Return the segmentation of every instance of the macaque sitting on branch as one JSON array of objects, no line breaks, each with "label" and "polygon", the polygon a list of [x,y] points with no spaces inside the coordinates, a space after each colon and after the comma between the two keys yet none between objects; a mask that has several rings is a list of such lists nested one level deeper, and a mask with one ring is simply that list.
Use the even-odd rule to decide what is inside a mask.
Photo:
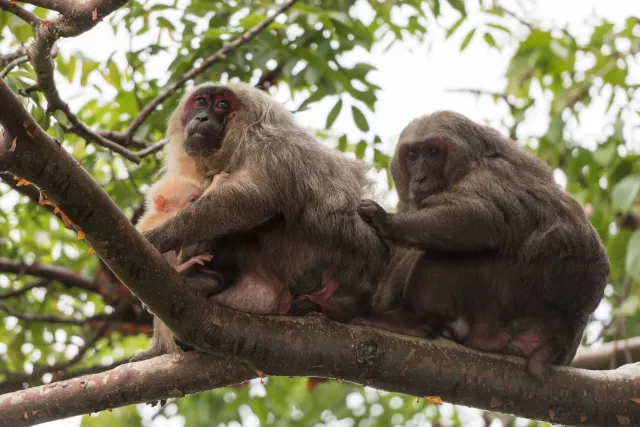
[{"label": "macaque sitting on branch", "polygon": [[580,205],[555,183],[551,169],[539,159],[496,131],[453,112],[439,112],[414,120],[402,132],[390,167],[400,198],[399,213],[391,215],[373,201],[364,201],[359,208],[360,215],[388,242],[399,247],[374,297],[374,317],[356,321],[416,336],[449,335],[457,342],[476,349],[527,357],[529,374],[542,381],[546,364],[568,365],[574,357],[589,317],[602,299],[610,268],[604,247]]},{"label": "macaque sitting on branch", "polygon": [[[228,308],[253,313],[278,313],[301,312],[297,307],[311,304],[333,319],[346,322],[369,313],[369,301],[389,259],[389,248],[358,215],[357,208],[369,185],[364,165],[320,144],[313,135],[294,122],[292,114],[262,91],[243,84],[206,84],[198,87],[185,96],[170,119],[169,132],[170,140],[167,173],[199,177],[202,181],[209,175],[224,172],[230,174],[228,182],[208,192],[160,225],[144,232],[144,236],[162,253],[182,249],[182,260],[205,252],[214,253],[214,258],[200,266],[195,264],[184,272],[188,282],[203,295],[217,295],[220,300],[227,290],[232,297],[217,301]],[[172,342],[153,343],[151,349],[136,358],[140,359],[175,350]],[[250,291],[232,292],[244,283],[246,277],[252,278]],[[166,342],[172,335],[168,329],[163,334]]]}]

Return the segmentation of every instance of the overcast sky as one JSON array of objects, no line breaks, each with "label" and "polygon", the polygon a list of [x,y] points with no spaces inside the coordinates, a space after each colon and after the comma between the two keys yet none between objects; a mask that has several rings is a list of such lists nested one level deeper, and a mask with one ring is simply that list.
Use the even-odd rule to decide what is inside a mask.
[{"label": "overcast sky", "polygon": [[[460,43],[467,31],[461,31],[449,40],[444,40],[444,30],[435,27],[431,28],[427,43],[398,43],[385,53],[379,49],[372,52],[359,51],[345,58],[345,63],[363,61],[373,64],[379,69],[371,74],[372,81],[381,87],[375,113],[367,114],[371,130],[370,135],[364,135],[354,126],[348,105],[343,105],[342,113],[334,126],[335,133],[346,133],[356,141],[376,133],[384,140],[386,152],[391,153],[397,137],[404,126],[415,117],[442,109],[455,110],[476,120],[498,126],[508,112],[504,104],[495,105],[489,97],[478,98],[471,95],[449,93],[448,89],[473,88],[501,92],[507,82],[503,79],[511,51],[499,52],[488,47],[481,37],[476,37],[463,53],[459,52]],[[630,15],[640,16],[640,0],[551,0],[523,1],[526,11],[514,0],[506,0],[501,3],[529,20],[540,22],[546,27],[568,24],[571,32],[577,36],[588,36],[590,26],[583,24],[603,17],[619,25]],[[97,61],[105,60],[115,51],[123,53],[129,41],[123,34],[114,37],[109,25],[102,23],[80,37],[61,41],[61,50],[67,53],[79,52]],[[608,132],[603,123],[605,100],[581,113],[581,123],[572,129],[589,146]],[[546,129],[546,107],[539,92],[540,101],[520,129],[522,137],[542,134]],[[315,105],[312,110],[297,114],[297,118],[305,125],[311,128],[323,127],[328,112],[337,100],[331,99]],[[76,107],[89,98],[97,96],[95,92],[67,84],[62,79],[58,79],[63,98],[75,97],[71,104]],[[67,420],[44,424],[50,427],[79,426],[80,416]],[[168,58],[155,58],[153,63],[161,75],[165,71]],[[449,8],[443,8],[444,18],[453,23],[458,15]],[[184,423],[178,420],[169,424],[159,418],[153,426],[180,426]],[[629,77],[636,83],[640,83],[640,71],[636,65]],[[640,150],[640,140],[637,136],[630,141],[630,149]],[[282,101],[287,101],[287,91],[280,91],[274,95]],[[480,20],[477,14],[471,13],[469,28]],[[358,13],[368,14],[366,8],[359,8]],[[471,1],[468,6],[472,13],[475,1]],[[110,48],[95,48],[98,46],[114,46]],[[520,33],[524,35],[525,29],[520,27]],[[626,129],[628,138],[631,131]]]}]

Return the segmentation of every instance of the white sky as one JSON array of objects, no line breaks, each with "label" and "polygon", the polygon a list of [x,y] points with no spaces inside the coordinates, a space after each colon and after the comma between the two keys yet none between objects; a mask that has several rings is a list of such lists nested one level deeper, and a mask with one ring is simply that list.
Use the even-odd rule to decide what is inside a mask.
[{"label": "white sky", "polygon": [[[447,89],[472,88],[500,92],[506,84],[504,77],[511,51],[500,52],[489,48],[478,34],[462,54],[458,50],[466,31],[461,30],[449,40],[444,39],[444,30],[434,26],[426,43],[397,43],[386,54],[377,49],[372,52],[359,51],[345,58],[345,63],[363,61],[373,64],[379,69],[371,74],[371,80],[380,86],[375,114],[368,113],[363,109],[369,121],[371,133],[365,136],[354,125],[350,113],[349,103],[345,102],[342,112],[333,129],[337,134],[346,133],[355,141],[364,137],[368,141],[373,134],[379,134],[390,154],[397,137],[404,126],[415,117],[441,109],[455,110],[481,122],[486,121],[497,126],[509,111],[504,104],[495,105],[490,97],[478,98],[472,95],[447,93]],[[514,0],[504,0],[502,4],[528,20],[542,23],[546,27],[569,24],[569,31],[578,36],[588,35],[589,26],[584,24],[585,20],[592,22],[597,18],[605,18],[619,25],[630,15],[640,16],[640,2],[636,0],[554,0],[521,1],[526,11]],[[67,54],[78,52],[101,62],[115,52],[124,53],[129,40],[121,34],[116,38],[107,24],[101,23],[88,33],[77,38],[61,41],[61,50]],[[596,106],[581,113],[581,123],[574,127],[574,132],[589,146],[611,131],[604,128],[604,101],[600,100]],[[521,137],[539,135],[545,131],[547,110],[541,94],[537,92],[540,101],[521,127]],[[330,99],[315,105],[312,110],[297,114],[298,120],[310,128],[324,127],[326,116],[337,100]],[[58,79],[63,98],[75,97],[71,106],[76,108],[89,98],[97,96],[97,92],[66,84],[62,79]],[[79,427],[80,417],[44,424],[49,427]],[[476,2],[467,2],[471,17],[467,29],[482,20],[474,12]],[[157,58],[152,61],[160,76],[166,68],[167,58]],[[640,150],[639,137],[627,131],[630,149]],[[449,7],[442,7],[446,22],[454,22],[458,16]],[[640,69],[636,66],[628,77],[635,82],[640,84]],[[181,426],[180,420],[168,423],[158,419],[152,426]],[[283,101],[287,101],[287,91],[281,91],[274,95]],[[525,29],[520,27],[519,34],[525,34]],[[367,10],[363,8],[357,12],[366,14]],[[515,21],[510,28],[519,28]],[[470,421],[467,425],[482,425]],[[499,44],[502,39],[496,36]]]}]

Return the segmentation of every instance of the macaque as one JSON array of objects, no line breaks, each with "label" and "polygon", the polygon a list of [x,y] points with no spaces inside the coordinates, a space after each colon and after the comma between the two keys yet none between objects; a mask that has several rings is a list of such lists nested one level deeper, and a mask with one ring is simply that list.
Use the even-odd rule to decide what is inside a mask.
[{"label": "macaque", "polygon": [[[293,311],[297,305],[314,306],[334,320],[346,322],[355,317],[367,315],[371,296],[389,258],[389,248],[358,215],[357,207],[371,183],[366,177],[367,168],[360,162],[350,159],[320,144],[312,134],[295,123],[292,114],[262,91],[243,84],[203,84],[185,96],[170,119],[168,132],[170,137],[167,173],[176,174],[182,168],[187,170],[184,174],[205,180],[208,175],[223,172],[230,174],[228,182],[204,195],[158,226],[144,232],[144,236],[162,253],[182,249],[182,258],[186,259],[203,251],[216,253],[204,266],[194,265],[184,272],[188,282],[203,295],[215,295],[219,304],[239,311],[267,314],[284,314]],[[151,349],[137,356],[137,360],[175,350],[172,333],[162,324],[154,333],[164,338],[153,343]]]},{"label": "macaque", "polygon": [[417,336],[449,335],[457,342],[476,349],[520,356],[528,359],[527,367],[530,374],[542,382],[548,364],[569,365],[575,355],[589,317],[602,299],[610,268],[604,247],[580,205],[555,183],[551,169],[542,161],[496,131],[453,112],[439,112],[412,121],[402,132],[390,167],[399,195],[399,213],[391,214],[371,200],[363,201],[359,208],[361,217],[375,228],[381,238],[398,249],[373,299],[374,316],[354,321]]}]

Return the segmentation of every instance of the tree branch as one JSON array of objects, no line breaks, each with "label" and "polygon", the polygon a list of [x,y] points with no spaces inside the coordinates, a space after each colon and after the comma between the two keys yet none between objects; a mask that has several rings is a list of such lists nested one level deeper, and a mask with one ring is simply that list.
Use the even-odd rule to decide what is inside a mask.
[{"label": "tree branch", "polygon": [[80,319],[68,318],[49,315],[35,315],[16,312],[0,301],[0,311],[4,311],[7,315],[15,317],[21,321],[61,324],[83,326],[88,325],[94,322],[104,322],[109,320],[116,321],[118,320],[112,315],[102,314],[93,316],[88,318]]},{"label": "tree branch", "polygon": [[[237,361],[247,362],[268,374],[290,376],[339,377],[356,383],[417,396],[438,395],[448,402],[559,423],[587,425],[614,425],[620,423],[640,424],[640,406],[630,399],[640,396],[640,380],[638,366],[628,365],[626,370],[593,373],[573,368],[550,368],[543,387],[527,376],[524,359],[477,352],[450,342],[417,339],[359,326],[351,326],[317,318],[300,318],[284,316],[254,316],[215,306],[196,294],[190,286],[135,229],[104,191],[75,160],[38,126],[7,86],[0,79],[0,103],[7,108],[0,110],[0,123],[11,135],[0,142],[0,170],[8,170],[38,185],[86,233],[85,238],[114,273],[184,342],[204,351],[231,356]],[[42,405],[42,388],[0,398],[0,415],[13,420],[37,410],[49,415],[56,405]],[[101,404],[110,406],[152,400],[151,392],[161,394],[151,386],[154,376],[145,380],[144,398],[136,397],[124,402],[122,388],[118,387],[117,397],[107,397],[113,390],[101,389]],[[63,401],[69,407],[54,417],[71,415],[71,410],[97,410],[95,401],[84,401],[81,408],[67,399]],[[174,384],[165,397],[181,395],[180,389]],[[16,148],[10,152],[11,136],[17,136]],[[133,372],[139,372],[150,364],[135,365]],[[48,399],[52,399],[54,386],[47,386]],[[61,393],[71,393],[72,387],[62,387]],[[77,390],[89,383],[72,383]],[[245,376],[232,378],[235,382],[247,380]],[[77,403],[83,394],[76,391],[75,398]],[[169,299],[165,296],[178,294],[182,297]],[[216,371],[216,379],[225,373]],[[322,343],[310,347],[309,342]]]},{"label": "tree branch", "polygon": [[127,133],[123,132],[106,130],[97,130],[96,133],[103,137],[115,142],[125,147],[131,145],[137,148],[143,148],[147,147],[151,145],[151,143],[141,138],[134,137],[130,145],[126,134]]},{"label": "tree branch", "polygon": [[24,286],[22,288],[1,293],[0,294],[0,300],[4,300],[14,298],[21,296],[34,288],[38,288],[47,287],[53,283],[52,281],[45,279],[40,279],[32,284]]},{"label": "tree branch", "polygon": [[0,10],[5,10],[13,14],[26,22],[34,28],[39,25],[41,21],[36,15],[17,4],[17,2],[12,2],[9,0],[0,0]]},{"label": "tree branch", "polygon": [[633,361],[640,361],[640,336],[631,338],[605,343],[596,348],[581,348],[577,353],[575,358],[572,363],[572,366],[585,369],[600,370],[610,369],[610,364],[612,357],[617,368],[630,362],[626,362],[626,352],[629,352]]},{"label": "tree branch", "polygon": [[182,87],[185,83],[194,78],[216,63],[228,53],[248,42],[257,36],[263,30],[271,24],[278,16],[286,11],[295,4],[298,0],[288,0],[284,5],[277,9],[273,15],[267,18],[235,39],[226,44],[219,50],[204,60],[201,65],[184,74],[181,78],[171,84],[157,95],[153,100],[144,107],[132,122],[127,133],[130,139],[134,134],[139,127],[146,119],[161,103],[172,95],[177,90]]},{"label": "tree branch", "polygon": [[27,55],[28,51],[23,45],[17,47],[16,51],[5,55],[0,55],[0,68],[4,67],[7,64],[21,56],[23,56]]},{"label": "tree branch", "polygon": [[36,38],[29,51],[32,64],[36,72],[39,87],[45,96],[49,104],[47,108],[48,112],[52,112],[57,109],[62,111],[66,116],[76,133],[83,138],[96,143],[112,151],[120,154],[124,157],[138,164],[141,160],[136,154],[116,143],[107,139],[92,131],[73,114],[68,104],[61,98],[54,81],[54,65],[51,59],[51,50],[56,39],[55,32],[52,28],[45,26],[39,26],[36,30]]},{"label": "tree branch", "polygon": [[[629,365],[615,371],[592,372],[573,368],[554,368],[544,390],[529,381],[512,383],[512,374],[521,379],[526,378],[523,359],[483,354],[444,340],[419,340],[383,333],[391,341],[402,345],[400,353],[396,354],[397,347],[377,347],[373,341],[364,341],[355,347],[342,344],[334,348],[335,341],[323,342],[324,352],[331,355],[323,358],[323,363],[331,359],[331,364],[316,363],[311,359],[293,365],[280,363],[269,373],[274,375],[336,377],[346,380],[419,396],[432,395],[453,403],[479,407],[498,412],[514,412],[529,418],[541,419],[558,424],[589,426],[635,425],[640,421],[640,405],[631,400],[639,390],[640,371],[637,365]],[[49,421],[126,405],[183,396],[207,390],[244,382],[262,374],[253,367],[206,354],[189,353],[181,355],[166,355],[142,362],[126,364],[107,372],[7,394],[0,396],[0,419],[6,420],[16,427]],[[317,319],[304,319],[309,323],[324,329],[327,322]],[[295,354],[303,342],[291,342],[287,350]],[[369,381],[362,374],[362,365],[366,365],[369,374],[377,379]],[[415,343],[416,347],[405,346],[407,338]],[[472,366],[466,363],[470,358],[476,362]],[[340,325],[344,330],[357,328]],[[429,355],[423,352],[429,347]]]},{"label": "tree branch", "polygon": [[43,265],[36,263],[30,264],[6,258],[0,257],[0,272],[9,273],[13,273],[19,275],[29,275],[59,282],[67,286],[79,288],[91,292],[100,293],[100,291],[91,278],[82,275],[72,270],[52,265]]},{"label": "tree branch", "polygon": [[0,79],[2,79],[6,77],[12,69],[24,63],[28,62],[28,57],[29,56],[25,55],[17,58],[8,63],[7,66],[0,71]]},{"label": "tree branch", "polygon": [[[178,397],[204,390],[247,381],[256,376],[255,370],[209,355],[190,354],[185,356],[171,355],[133,364],[125,364],[107,372],[38,387],[0,396],[0,419],[13,427],[26,426],[70,416],[74,414],[80,415],[134,403],[142,403],[157,400],[157,396],[162,395]],[[50,400],[44,401],[45,396],[50,396]]]}]

